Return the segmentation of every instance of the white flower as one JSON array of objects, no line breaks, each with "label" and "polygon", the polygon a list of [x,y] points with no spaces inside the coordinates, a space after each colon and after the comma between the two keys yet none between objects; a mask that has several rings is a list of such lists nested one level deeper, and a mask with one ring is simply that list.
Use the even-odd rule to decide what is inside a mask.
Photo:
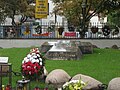
[{"label": "white flower", "polygon": [[27,59],[26,58],[25,63],[31,60]]},{"label": "white flower", "polygon": [[22,64],[28,62],[29,60],[26,56],[22,62]]},{"label": "white flower", "polygon": [[38,55],[37,53],[37,57],[40,57],[39,53]]},{"label": "white flower", "polygon": [[79,80],[71,80],[70,83],[75,83],[79,82]]},{"label": "white flower", "polygon": [[26,57],[23,59],[26,60],[28,58]]},{"label": "white flower", "polygon": [[35,59],[30,59],[33,64],[35,61]]},{"label": "white flower", "polygon": [[22,64],[25,63],[25,59],[24,61],[23,59]]},{"label": "white flower", "polygon": [[42,58],[39,58],[40,61],[42,61]]},{"label": "white flower", "polygon": [[35,49],[40,50],[38,48]]},{"label": "white flower", "polygon": [[42,62],[40,62],[41,67],[42,66]]},{"label": "white flower", "polygon": [[33,58],[32,63],[38,62],[39,64],[39,60],[38,59],[34,59]]},{"label": "white flower", "polygon": [[37,54],[35,53],[31,53],[32,56]]},{"label": "white flower", "polygon": [[63,85],[63,89],[64,88],[69,85],[69,82],[67,82]]},{"label": "white flower", "polygon": [[31,55],[29,54],[28,53],[27,58],[31,58]]},{"label": "white flower", "polygon": [[36,54],[35,56],[34,54],[33,58],[37,58]]},{"label": "white flower", "polygon": [[31,61],[35,58],[31,57],[30,60]]},{"label": "white flower", "polygon": [[[63,85],[63,89],[67,90],[66,89],[67,86],[69,89],[69,85],[71,85],[71,83],[73,87],[75,90],[79,89],[77,90],[81,90],[81,88],[83,88],[86,84],[81,80],[72,80],[68,82],[67,82]],[[82,84],[79,84],[80,83]]]},{"label": "white flower", "polygon": [[39,63],[39,59],[35,59],[35,61]]},{"label": "white flower", "polygon": [[36,51],[37,53],[41,53],[38,51],[40,50]]}]

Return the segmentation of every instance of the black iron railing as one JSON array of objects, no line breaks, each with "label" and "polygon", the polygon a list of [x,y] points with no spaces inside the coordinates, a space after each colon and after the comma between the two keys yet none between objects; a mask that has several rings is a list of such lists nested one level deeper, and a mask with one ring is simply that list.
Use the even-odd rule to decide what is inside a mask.
[{"label": "black iron railing", "polygon": [[[54,25],[48,23],[44,23],[41,25],[37,25],[29,24],[28,26],[28,24],[15,27],[13,26],[9,26],[1,25],[0,28],[0,38],[3,39],[10,39],[14,38],[19,39],[29,39],[36,38],[40,39],[45,38],[46,40],[46,38],[50,39],[54,38],[52,39],[64,38],[62,39],[71,38],[80,39],[81,37],[80,33],[81,29],[77,27],[73,26],[69,26],[66,24],[56,23],[58,24]],[[86,29],[85,32],[86,30],[85,36],[81,38],[90,39],[118,39],[120,38],[120,34],[119,29],[120,29],[119,27],[111,28],[111,27],[104,24],[94,23],[90,23]]]}]

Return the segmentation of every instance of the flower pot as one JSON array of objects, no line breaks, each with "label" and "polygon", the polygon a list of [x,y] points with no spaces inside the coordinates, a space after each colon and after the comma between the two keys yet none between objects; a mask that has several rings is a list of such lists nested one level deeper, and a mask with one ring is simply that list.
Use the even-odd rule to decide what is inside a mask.
[{"label": "flower pot", "polygon": [[108,36],[110,33],[110,27],[106,25],[102,28],[102,31],[104,36]]}]

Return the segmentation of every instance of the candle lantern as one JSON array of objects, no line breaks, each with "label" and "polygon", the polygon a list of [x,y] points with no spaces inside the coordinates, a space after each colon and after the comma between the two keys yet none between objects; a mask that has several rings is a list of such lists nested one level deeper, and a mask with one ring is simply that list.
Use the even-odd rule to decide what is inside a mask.
[{"label": "candle lantern", "polygon": [[5,90],[11,90],[11,86],[8,84],[5,88]]},{"label": "candle lantern", "polygon": [[39,87],[35,87],[34,90],[40,90],[40,88]]},{"label": "candle lantern", "polygon": [[18,80],[17,83],[17,90],[30,90],[30,80],[21,79],[23,80]]}]

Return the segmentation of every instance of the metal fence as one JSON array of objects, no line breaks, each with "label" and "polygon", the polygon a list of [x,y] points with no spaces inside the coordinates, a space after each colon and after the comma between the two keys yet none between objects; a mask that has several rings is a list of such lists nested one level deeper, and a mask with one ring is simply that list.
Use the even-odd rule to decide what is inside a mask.
[{"label": "metal fence", "polygon": [[[80,39],[81,37],[79,33],[80,33],[81,29],[77,27],[71,25],[71,26],[66,25],[68,24],[56,23],[57,24],[43,23],[42,25],[38,25],[31,23],[30,24],[26,24],[19,26],[15,26],[17,27],[12,26],[0,25],[0,38],[2,39],[6,39],[8,38],[13,39],[11,38],[21,39],[25,38],[26,39],[31,39],[36,38],[40,39],[44,38],[47,39],[45,38],[53,39],[51,38],[56,39],[61,38],[65,39],[68,38],[72,39],[70,38]],[[108,38],[113,39],[119,39],[120,37],[119,27],[111,28],[105,24],[103,22],[102,24],[96,23],[90,23],[87,27],[86,29],[85,36],[81,38],[90,39],[104,39]]]}]

